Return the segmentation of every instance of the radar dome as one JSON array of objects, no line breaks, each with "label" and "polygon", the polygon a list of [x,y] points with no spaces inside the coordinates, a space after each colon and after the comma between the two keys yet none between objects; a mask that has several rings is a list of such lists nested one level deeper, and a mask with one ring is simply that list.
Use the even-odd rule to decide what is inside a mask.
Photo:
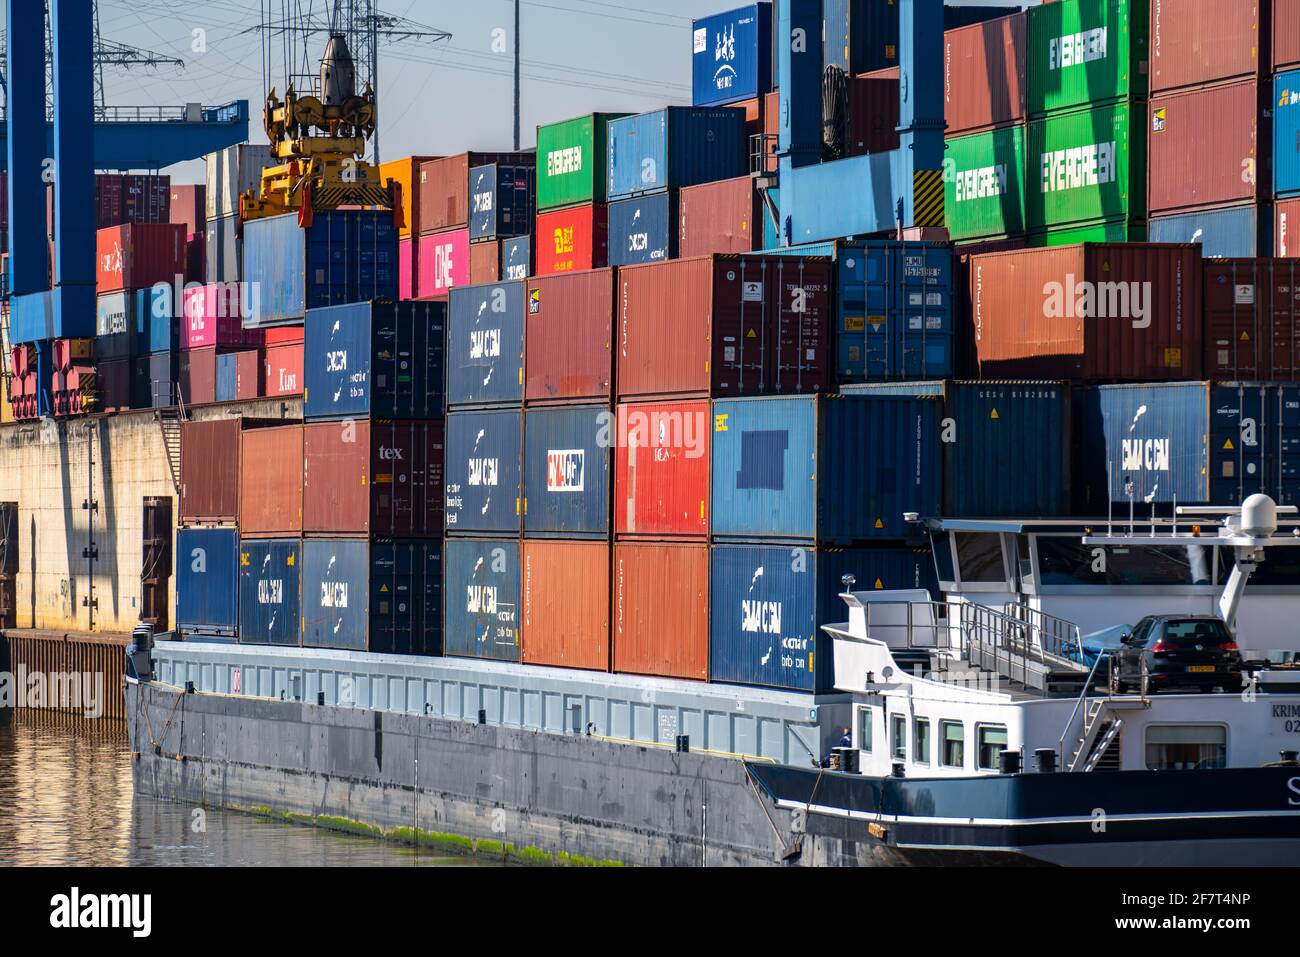
[{"label": "radar dome", "polygon": [[1277,505],[1269,496],[1257,493],[1247,498],[1243,504],[1241,514],[1241,529],[1244,534],[1256,538],[1266,538],[1273,535],[1277,528]]}]

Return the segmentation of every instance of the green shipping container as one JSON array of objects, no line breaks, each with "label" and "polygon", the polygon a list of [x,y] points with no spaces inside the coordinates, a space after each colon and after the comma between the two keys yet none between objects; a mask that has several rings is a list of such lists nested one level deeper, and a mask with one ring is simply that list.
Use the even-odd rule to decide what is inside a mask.
[{"label": "green shipping container", "polygon": [[948,139],[945,145],[945,214],[952,241],[960,241],[1017,235],[1025,232],[1025,126],[1014,126],[993,131]]},{"label": "green shipping container", "polygon": [[1145,100],[1148,92],[1148,72],[1149,0],[1063,0],[1031,8],[1027,11],[1028,77],[1027,108],[1031,117],[1066,109],[1098,106],[1127,99]]},{"label": "green shipping container", "polygon": [[1107,107],[1056,114],[1029,122],[1027,135],[1026,218],[1029,232],[1045,231],[1061,226],[1101,223],[1136,223],[1146,219],[1146,159],[1145,108],[1118,104]]},{"label": "green shipping container", "polygon": [[615,113],[597,113],[561,122],[537,127],[537,207],[539,211],[606,201],[607,167],[607,126],[610,121],[629,114]]},{"label": "green shipping container", "polygon": [[1103,223],[1049,230],[1045,233],[1034,233],[1029,238],[1029,246],[1034,247],[1043,247],[1073,245],[1084,243],[1115,243],[1146,242],[1148,233],[1147,225],[1143,223],[1134,224],[1123,221],[1108,223]]}]

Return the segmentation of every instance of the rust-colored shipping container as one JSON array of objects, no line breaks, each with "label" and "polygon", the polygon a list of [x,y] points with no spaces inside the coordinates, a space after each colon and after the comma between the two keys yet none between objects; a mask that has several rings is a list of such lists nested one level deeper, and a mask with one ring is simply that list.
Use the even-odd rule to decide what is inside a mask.
[{"label": "rust-colored shipping container", "polygon": [[262,349],[239,351],[236,356],[235,400],[244,401],[255,399],[264,394],[264,370]]},{"label": "rust-colored shipping container", "polygon": [[616,365],[619,396],[629,398],[681,396],[732,396],[823,391],[829,387],[832,363],[830,336],[832,266],[827,258],[719,255],[619,268],[619,320]]},{"label": "rust-colored shipping container", "polygon": [[612,355],[611,346],[615,306],[615,269],[604,269],[530,278],[527,282],[525,349],[525,402],[537,404],[609,398],[612,378]]},{"label": "rust-colored shipping container", "polygon": [[301,395],[304,390],[304,344],[300,343],[270,346],[265,351],[264,391],[268,397],[295,395]]},{"label": "rust-colored shipping container", "polygon": [[240,532],[245,537],[301,537],[303,516],[304,428],[301,424],[269,428],[249,429],[242,431],[239,468],[240,482]]},{"label": "rust-colored shipping container", "polygon": [[709,400],[682,402],[621,404],[617,407],[614,502],[616,534],[621,537],[680,538],[705,538],[710,528],[711,447],[712,422]]},{"label": "rust-colored shipping container", "polygon": [[521,650],[522,662],[533,665],[603,671],[610,670],[610,544],[603,542],[533,540],[522,543],[521,601],[522,605]]},{"label": "rust-colored shipping container", "polygon": [[613,667],[616,672],[685,679],[707,680],[709,633],[709,548],[706,544],[618,543],[614,547],[614,638]]},{"label": "rust-colored shipping container", "polygon": [[680,191],[679,206],[679,258],[690,258],[717,253],[729,254],[751,252],[762,247],[763,239],[762,200],[752,178],[747,176],[685,188]]},{"label": "rust-colored shipping container", "polygon": [[474,285],[492,283],[499,281],[501,257],[501,243],[497,240],[490,240],[471,244],[469,259],[469,284]]},{"label": "rust-colored shipping container", "polygon": [[1275,73],[1300,67],[1300,0],[1272,0],[1274,13],[1272,37],[1273,45],[1273,67]]},{"label": "rust-colored shipping container", "polygon": [[158,224],[130,224],[98,230],[96,237],[97,261],[97,292],[101,294],[114,291],[142,289],[158,283],[173,284],[186,273],[187,234],[183,225],[162,223]]},{"label": "rust-colored shipping container", "polygon": [[1129,243],[1125,244],[1089,244],[1021,250],[972,257],[968,273],[979,378],[1143,381],[1197,379],[1202,375],[1202,263],[1199,245]]},{"label": "rust-colored shipping container", "polygon": [[170,192],[170,223],[185,225],[185,235],[203,234],[206,226],[206,186],[202,184],[196,185],[172,185]]},{"label": "rust-colored shipping container", "polygon": [[779,172],[779,161],[778,157],[779,143],[780,111],[779,107],[780,101],[779,91],[774,91],[765,95],[763,125],[764,141],[762,145],[764,156],[764,165],[763,172],[770,174],[775,174]]},{"label": "rust-colored shipping container", "polygon": [[1023,122],[1026,116],[1027,55],[1026,50],[1026,13],[1021,13],[947,31],[944,35],[944,91],[946,136],[982,131]]},{"label": "rust-colored shipping container", "polygon": [[1206,260],[1204,268],[1205,358],[1203,374],[1208,379],[1226,381],[1262,380],[1295,381],[1300,375],[1300,262],[1268,258]]},{"label": "rust-colored shipping container", "polygon": [[535,153],[481,153],[475,152],[425,160],[420,165],[418,196],[419,234],[425,234],[468,226],[470,213],[469,192],[469,173],[471,168],[494,163],[508,163],[518,165],[532,165],[535,161]]},{"label": "rust-colored shipping container", "polygon": [[443,529],[443,498],[444,424],[440,421],[396,421],[359,419],[305,425],[304,453],[303,530],[306,535],[366,535],[405,538],[439,537]]},{"label": "rust-colored shipping container", "polygon": [[1300,197],[1297,198],[1277,201],[1275,215],[1275,255],[1280,258],[1300,258]]},{"label": "rust-colored shipping container", "polygon": [[302,344],[305,340],[305,329],[304,324],[300,323],[295,325],[269,328],[264,331],[264,343],[266,347],[270,347],[283,345]]},{"label": "rust-colored shipping container", "polygon": [[239,517],[241,419],[231,418],[218,420],[182,423],[181,429],[180,498],[179,518],[182,524],[235,524]]},{"label": "rust-colored shipping container", "polygon": [[1150,0],[1150,88],[1151,94],[1238,78],[1259,77],[1266,64],[1261,63],[1260,6],[1258,0],[1236,0],[1226,3],[1221,0]]},{"label": "rust-colored shipping container", "polygon": [[182,400],[188,405],[198,405],[214,403],[216,399],[217,359],[218,349],[214,346],[203,348],[181,350],[179,361],[179,383]]},{"label": "rust-colored shipping container", "polygon": [[1178,92],[1153,98],[1149,105],[1148,144],[1148,208],[1151,214],[1248,202],[1256,197],[1261,176],[1256,163],[1269,164],[1269,158],[1259,154],[1260,87],[1254,80]]},{"label": "rust-colored shipping container", "polygon": [[847,85],[847,105],[848,123],[841,156],[850,157],[891,151],[899,148],[898,128],[900,107],[898,79],[872,77],[849,78]]}]

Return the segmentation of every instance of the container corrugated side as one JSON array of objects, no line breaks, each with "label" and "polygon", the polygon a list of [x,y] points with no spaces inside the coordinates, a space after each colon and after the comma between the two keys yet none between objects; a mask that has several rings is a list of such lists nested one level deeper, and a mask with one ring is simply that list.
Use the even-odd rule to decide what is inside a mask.
[{"label": "container corrugated side", "polygon": [[520,658],[520,619],[521,569],[520,542],[516,540],[447,539],[444,551],[444,646],[446,655],[517,662]]},{"label": "container corrugated side", "polygon": [[1026,15],[1019,14],[946,31],[944,38],[944,105],[948,136],[1020,123],[1025,120],[1027,86]]},{"label": "container corrugated side", "polygon": [[1257,76],[1265,66],[1261,61],[1261,4],[1256,0],[1241,0],[1228,4],[1213,0],[1150,0],[1150,90],[1152,94],[1177,89]]},{"label": "container corrugated side", "polygon": [[1263,159],[1266,169],[1259,169],[1261,87],[1252,80],[1215,87],[1186,91],[1154,97],[1149,104],[1149,188],[1148,207],[1152,214],[1204,207],[1245,203],[1267,198],[1267,155]]},{"label": "container corrugated side", "polygon": [[610,670],[610,546],[608,542],[552,541],[532,541],[522,542],[521,631],[521,659],[525,664],[602,671]]},{"label": "container corrugated side", "polygon": [[1273,51],[1273,68],[1276,73],[1292,67],[1300,67],[1300,0],[1273,0],[1273,12],[1274,16],[1272,33]]},{"label": "container corrugated side", "polygon": [[611,266],[632,265],[664,261],[677,258],[678,240],[679,201],[676,191],[665,191],[609,203],[608,209],[608,261]]},{"label": "container corrugated side", "polygon": [[1268,224],[1261,221],[1261,209],[1267,214],[1268,208],[1250,204],[1209,210],[1200,210],[1167,216],[1151,217],[1146,234],[1153,243],[1196,243],[1201,246],[1203,258],[1233,258],[1252,257],[1260,254],[1259,239],[1261,228]]},{"label": "container corrugated side", "polygon": [[530,404],[605,399],[609,398],[613,370],[612,347],[615,306],[615,270],[609,268],[547,277],[534,277],[527,282],[526,323],[525,401]]},{"label": "container corrugated side", "polygon": [[537,218],[535,244],[533,252],[536,275],[550,275],[601,268],[608,264],[608,206],[602,203],[540,212]]},{"label": "container corrugated side", "polygon": [[[706,680],[708,675],[709,629],[709,547],[705,544],[682,544],[617,542],[614,547],[613,578],[613,671],[671,678]],[[664,600],[665,595],[673,595],[673,601]]]},{"label": "container corrugated side", "polygon": [[536,172],[534,155],[533,161],[526,165],[498,163],[476,167],[470,170],[470,239],[475,242],[530,234],[533,230],[536,204],[535,188]]},{"label": "container corrugated side", "polygon": [[449,534],[519,535],[522,527],[522,477],[523,415],[519,410],[455,411],[446,417],[446,529]]},{"label": "container corrugated side", "polygon": [[524,505],[524,532],[526,536],[553,536],[570,538],[605,537],[609,534],[612,477],[609,441],[611,434],[611,415],[607,405],[533,408],[526,412],[523,477]]},{"label": "container corrugated side", "polygon": [[619,536],[705,538],[709,533],[711,413],[709,400],[621,405],[617,407],[614,494],[615,531]]},{"label": "container corrugated side", "polygon": [[762,217],[761,200],[750,176],[735,178],[686,188],[680,192],[678,219],[678,256],[688,258],[716,253],[748,253],[762,246]]},{"label": "container corrugated side", "polygon": [[945,161],[952,174],[945,178],[945,215],[952,240],[957,241],[1013,236],[1024,232],[1026,223],[1026,130],[1022,124],[993,131],[950,138],[946,141]]},{"label": "container corrugated side", "polygon": [[696,106],[733,103],[762,95],[771,89],[773,73],[772,36],[774,10],[770,3],[757,3],[694,20],[692,26],[692,101]]},{"label": "container corrugated side", "polygon": [[446,298],[452,288],[469,284],[469,229],[452,229],[441,233],[429,234],[419,237],[415,258],[416,275],[415,294],[418,299]]},{"label": "container corrugated side", "polygon": [[302,542],[295,539],[263,539],[243,538],[240,543],[239,564],[240,644],[284,646],[298,646],[301,642],[302,581],[301,576]]},{"label": "container corrugated side", "polygon": [[529,278],[533,273],[533,236],[521,236],[502,240],[501,251],[502,258],[500,276],[507,281],[515,281]]},{"label": "container corrugated side", "polygon": [[162,224],[130,224],[98,230],[96,236],[97,271],[96,278],[97,291],[101,294],[121,290],[133,291],[159,283],[172,284],[184,276],[186,265],[186,236],[182,225]]},{"label": "container corrugated side", "polygon": [[[537,212],[584,204],[604,204],[607,178],[607,126],[610,121],[628,115],[621,113],[595,113],[560,122],[542,125],[537,128]],[[541,236],[542,228],[539,216],[537,231]]]},{"label": "container corrugated side", "polygon": [[718,545],[711,549],[709,593],[709,681],[716,683],[754,685],[821,694],[834,692],[833,640],[820,629],[825,623],[841,620],[847,612],[840,595],[844,590],[843,575],[853,574],[859,588],[867,590],[903,590],[926,589],[938,595],[934,561],[929,550],[894,546],[871,549],[814,549],[777,545]]},{"label": "container corrugated side", "polygon": [[1274,149],[1273,164],[1277,196],[1291,196],[1300,194],[1300,69],[1279,74],[1274,81],[1272,114],[1274,125],[1273,137]]},{"label": "container corrugated side", "polygon": [[303,484],[304,442],[303,425],[290,425],[282,427],[244,430],[241,435],[239,472],[240,478],[240,528],[245,536],[259,538],[301,535],[303,524]]},{"label": "container corrugated side", "polygon": [[532,153],[490,153],[472,152],[424,160],[420,167],[419,204],[420,232],[427,233],[469,226],[471,214],[470,191],[470,172],[472,168],[497,163],[524,165],[534,161]]},{"label": "container corrugated side", "polygon": [[612,120],[607,127],[608,152],[606,197],[609,202],[664,189],[674,189],[741,175],[747,171],[746,155],[745,116],[742,110],[726,107],[668,107],[663,110]]},{"label": "container corrugated side", "polygon": [[238,580],[239,532],[233,528],[181,528],[176,531],[176,623],[181,632],[187,634],[233,638],[237,632],[239,617],[239,584]]},{"label": "container corrugated side", "polygon": [[1031,116],[1071,108],[1094,106],[1121,99],[1145,100],[1148,90],[1149,0],[1068,0],[1028,8],[1027,13],[1028,110]]},{"label": "container corrugated side", "polygon": [[447,399],[450,407],[521,404],[524,392],[524,338],[526,289],[524,282],[504,282],[455,288],[450,293],[448,316],[447,349]]},{"label": "container corrugated side", "polygon": [[1280,200],[1275,206],[1274,237],[1275,256],[1282,258],[1300,258],[1300,197],[1289,200]]},{"label": "container corrugated side", "polygon": [[942,482],[939,403],[926,399],[878,396],[796,397],[718,400],[713,406],[712,464],[712,533],[715,540],[787,540],[808,542],[847,543],[871,539],[903,539],[912,536],[903,514],[939,515]]},{"label": "container corrugated side", "polygon": [[179,516],[183,524],[234,524],[239,519],[239,511],[241,419],[183,422],[181,429],[180,498]]}]

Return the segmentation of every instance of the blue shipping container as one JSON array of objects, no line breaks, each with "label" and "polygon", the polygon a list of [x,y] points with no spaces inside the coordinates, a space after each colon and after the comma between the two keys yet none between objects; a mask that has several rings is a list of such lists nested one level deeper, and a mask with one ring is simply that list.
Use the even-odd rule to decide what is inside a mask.
[{"label": "blue shipping container", "polygon": [[239,282],[243,277],[243,248],[240,235],[241,225],[239,215],[208,219],[205,226],[206,283]]},{"label": "blue shipping container", "polygon": [[531,236],[522,236],[504,240],[502,244],[502,256],[501,277],[507,281],[521,281],[531,277],[533,273],[532,250]]},{"label": "blue shipping container", "polygon": [[745,6],[738,9],[694,20],[692,34],[692,70],[693,104],[697,106],[723,105],[763,96],[772,89],[772,57],[773,16],[771,3],[762,2]]},{"label": "blue shipping container", "polygon": [[823,65],[838,67],[851,75],[863,73],[898,65],[898,48],[900,31],[898,5],[894,0],[823,0],[823,34],[824,40]]},{"label": "blue shipping container", "polygon": [[524,530],[527,535],[561,535],[565,537],[605,537],[609,530],[611,481],[610,452],[611,414],[606,406],[576,406],[528,411],[525,419],[524,510]]},{"label": "blue shipping container", "polygon": [[840,383],[897,379],[945,378],[954,374],[954,268],[951,248],[930,243],[883,241],[843,241],[770,249],[771,254],[830,256],[836,263],[836,378]]},{"label": "blue shipping container", "polygon": [[[1259,205],[1248,205],[1236,207],[1151,218],[1148,227],[1148,239],[1154,243],[1200,243],[1203,257],[1230,258],[1253,258],[1260,255],[1261,241],[1265,250],[1271,250],[1272,215],[1270,207],[1263,207],[1265,214],[1261,223]],[[1261,225],[1265,234],[1261,237]]]},{"label": "blue shipping container", "polygon": [[928,549],[896,547],[874,549],[820,550],[788,546],[717,545],[711,550],[709,608],[710,619],[709,680],[713,682],[758,685],[805,692],[828,693],[834,689],[833,640],[820,630],[824,624],[847,620],[849,613],[841,598],[843,575],[853,574],[857,590],[927,589],[937,597],[938,587],[933,559]]},{"label": "blue shipping container", "polygon": [[1300,195],[1300,69],[1278,74],[1275,80],[1274,136],[1275,150],[1275,179],[1277,196]]},{"label": "blue shipping container", "polygon": [[159,285],[149,289],[137,290],[135,294],[135,315],[138,352],[154,354],[179,350],[181,346],[180,334],[181,310],[174,305],[174,290],[171,286]]},{"label": "blue shipping container", "polygon": [[235,401],[237,395],[238,387],[238,377],[237,356],[232,353],[217,354],[216,362],[215,400],[219,402]]},{"label": "blue shipping container", "polygon": [[237,634],[239,618],[239,593],[238,566],[240,547],[238,531],[233,528],[182,528],[177,530],[176,547],[176,616],[177,628],[185,635],[232,638]]},{"label": "blue shipping container", "polygon": [[509,533],[516,536],[521,530],[521,471],[523,414],[516,410],[498,411],[469,411],[450,413],[446,420],[446,528],[449,533]]},{"label": "blue shipping container", "polygon": [[239,565],[239,640],[241,644],[285,646],[299,646],[301,637],[301,543],[297,540],[261,540],[243,539],[240,544]]},{"label": "blue shipping container", "polygon": [[444,412],[443,389],[443,357],[447,303],[402,301],[352,304],[309,310],[304,325],[304,416],[309,419],[368,417],[416,420],[440,418]]},{"label": "blue shipping container", "polygon": [[384,654],[436,656],[442,654],[442,619],[441,610],[442,566],[441,543],[435,541],[310,539],[303,542],[303,646],[333,648]]},{"label": "blue shipping container", "polygon": [[607,196],[610,202],[639,195],[743,176],[748,172],[746,121],[743,108],[669,107],[662,110],[612,120],[608,126]]},{"label": "blue shipping container", "polygon": [[447,405],[452,406],[472,405],[483,406],[521,404],[523,399],[523,367],[525,311],[525,284],[521,282],[501,282],[453,288],[450,293],[447,341]]},{"label": "blue shipping container", "polygon": [[611,203],[608,208],[608,257],[610,266],[619,266],[658,262],[677,258],[678,236],[678,194],[672,190]]},{"label": "blue shipping container", "polygon": [[536,166],[491,164],[473,168],[470,172],[470,241],[494,239],[530,234],[534,229]]},{"label": "blue shipping container", "polygon": [[445,654],[454,656],[518,662],[520,657],[519,631],[520,582],[520,546],[518,541],[450,539],[446,541],[444,557]]},{"label": "blue shipping container", "polygon": [[174,351],[151,354],[148,358],[148,369],[150,401],[149,406],[155,408],[175,406],[179,379],[179,353]]},{"label": "blue shipping container", "polygon": [[250,221],[243,226],[244,280],[254,284],[254,318],[243,323],[248,329],[302,322],[308,310],[339,304],[398,299],[398,233],[390,210],[336,210],[315,212],[311,228],[300,228],[296,213]]},{"label": "blue shipping container", "polygon": [[940,514],[942,470],[938,437],[940,404],[932,399],[858,396],[799,396],[715,401],[712,458],[712,522],[714,538],[738,540],[783,539],[810,542],[850,542],[872,539],[906,539],[916,533],[902,518],[907,511],[933,517]]}]

